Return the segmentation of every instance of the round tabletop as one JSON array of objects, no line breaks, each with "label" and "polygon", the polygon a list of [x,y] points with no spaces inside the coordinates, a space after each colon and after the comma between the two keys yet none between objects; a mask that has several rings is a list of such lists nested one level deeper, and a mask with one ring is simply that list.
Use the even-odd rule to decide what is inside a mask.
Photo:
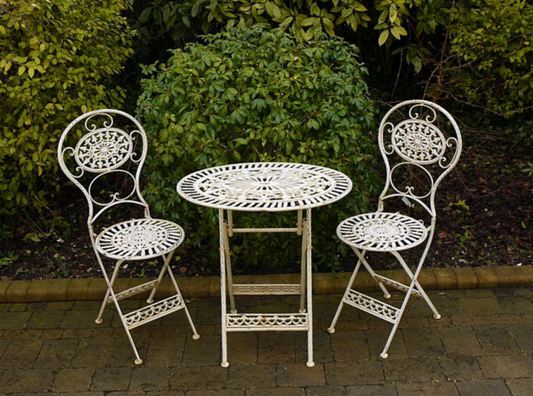
[{"label": "round tabletop", "polygon": [[177,190],[180,195],[187,200],[199,205],[220,209],[243,211],[260,211],[271,212],[307,209],[326,205],[341,199],[351,191],[352,183],[348,177],[339,171],[320,166],[292,163],[264,162],[260,163],[245,163],[228,165],[210,168],[193,173],[185,177],[178,183]]}]

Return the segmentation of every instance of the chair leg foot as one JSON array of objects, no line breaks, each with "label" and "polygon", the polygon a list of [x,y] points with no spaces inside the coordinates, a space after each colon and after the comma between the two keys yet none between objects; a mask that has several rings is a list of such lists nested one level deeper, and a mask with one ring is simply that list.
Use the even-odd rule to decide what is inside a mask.
[{"label": "chair leg foot", "polygon": [[152,304],[153,303],[153,299],[148,299],[145,301],[149,304]]},{"label": "chair leg foot", "polygon": [[221,367],[225,368],[229,367],[229,362],[221,362]]},{"label": "chair leg foot", "polygon": [[307,367],[311,368],[315,367],[315,363],[313,362],[308,362],[306,363]]},{"label": "chair leg foot", "polygon": [[237,314],[237,310],[236,309],[234,310],[230,310],[230,313],[233,314]]},{"label": "chair leg foot", "polygon": [[96,324],[100,324],[104,321],[101,319],[96,319],[95,322]]},{"label": "chair leg foot", "polygon": [[195,334],[192,336],[193,340],[197,340],[200,339],[200,335],[199,334]]},{"label": "chair leg foot", "polygon": [[329,334],[334,334],[335,332],[335,328],[328,328],[327,331]]},{"label": "chair leg foot", "polygon": [[391,298],[391,294],[384,294],[384,298],[386,299],[390,299]]},{"label": "chair leg foot", "polygon": [[440,314],[437,314],[433,315],[435,319],[439,320],[440,318],[441,320],[441,315]]},{"label": "chair leg foot", "polygon": [[143,364],[143,360],[141,359],[136,359],[135,362],[136,365],[141,365]]},{"label": "chair leg foot", "polygon": [[381,353],[380,356],[382,359],[386,359],[388,358],[388,354],[386,353]]},{"label": "chair leg foot", "polygon": [[303,309],[299,309],[299,313],[306,313],[307,311],[305,308]]}]

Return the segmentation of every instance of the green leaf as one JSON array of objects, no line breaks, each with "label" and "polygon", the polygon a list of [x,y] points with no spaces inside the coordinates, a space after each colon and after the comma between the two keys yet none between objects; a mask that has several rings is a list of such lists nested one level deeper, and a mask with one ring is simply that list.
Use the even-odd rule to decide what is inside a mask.
[{"label": "green leaf", "polygon": [[389,36],[389,31],[387,30],[383,30],[385,31],[382,31],[379,37],[378,42],[379,46],[382,46],[387,40]]}]

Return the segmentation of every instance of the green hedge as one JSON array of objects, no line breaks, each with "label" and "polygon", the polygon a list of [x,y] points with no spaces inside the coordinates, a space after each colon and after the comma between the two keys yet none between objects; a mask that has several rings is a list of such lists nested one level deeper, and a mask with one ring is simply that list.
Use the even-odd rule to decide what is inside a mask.
[{"label": "green hedge", "polygon": [[[207,45],[191,44],[180,50],[176,50],[166,65],[153,65],[145,69],[151,78],[142,81],[143,91],[138,103],[138,113],[149,136],[151,148],[147,163],[149,179],[147,198],[156,213],[179,222],[187,230],[189,243],[200,245],[207,240],[216,241],[218,232],[215,211],[188,204],[177,196],[176,185],[180,178],[193,171],[221,164],[258,161],[282,161],[308,163],[330,167],[346,173],[354,181],[354,192],[340,203],[315,211],[315,234],[320,240],[315,249],[317,262],[324,268],[337,266],[340,245],[333,240],[337,223],[346,216],[368,209],[369,195],[375,192],[377,181],[372,167],[377,157],[374,130],[374,111],[365,80],[366,70],[357,60],[358,49],[339,38],[322,35],[317,40],[302,42],[284,32],[257,25],[251,28],[234,28],[230,32],[205,37]],[[272,251],[298,250],[298,240],[253,235],[240,247],[241,265],[259,265],[259,258],[269,257],[268,267],[297,258],[283,253],[272,255]],[[295,222],[295,216],[271,217],[236,214],[237,224],[289,224]]]},{"label": "green hedge", "polygon": [[61,132],[72,120],[83,112],[106,106],[121,108],[125,92],[114,84],[111,77],[119,73],[126,58],[132,54],[131,43],[134,32],[128,27],[126,19],[120,14],[131,6],[128,0],[103,1],[79,0],[30,1],[20,0],[7,0],[0,3],[0,215],[12,215],[20,213],[19,207],[25,207],[28,213],[34,213],[48,207],[50,199],[59,188],[62,179],[57,172],[56,145]]}]

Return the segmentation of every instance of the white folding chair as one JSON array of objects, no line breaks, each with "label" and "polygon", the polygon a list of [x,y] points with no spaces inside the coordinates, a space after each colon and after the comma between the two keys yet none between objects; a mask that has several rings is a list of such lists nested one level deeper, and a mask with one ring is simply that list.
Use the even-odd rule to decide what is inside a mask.
[{"label": "white folding chair", "polygon": [[[393,324],[392,330],[380,356],[384,359],[388,357],[387,353],[411,295],[424,299],[433,312],[435,320],[441,316],[417,280],[431,245],[436,223],[435,195],[437,188],[445,175],[449,173],[459,160],[462,146],[461,133],[455,121],[447,111],[437,104],[422,100],[410,100],[399,104],[390,109],[381,122],[379,129],[379,147],[386,166],[386,182],[379,199],[377,212],[358,215],[344,221],[337,227],[337,234],[341,240],[350,246],[358,257],[358,261],[328,332],[333,334],[344,304],[348,304]],[[405,297],[399,308],[353,290],[353,285],[362,263],[384,294],[385,299],[391,298],[386,286],[394,288],[406,293]],[[395,256],[410,280],[409,284],[404,284],[375,273],[365,258],[366,252],[387,252]],[[385,202],[392,205],[392,200],[420,210],[428,216],[430,224],[424,226],[424,221],[403,214],[384,211]],[[425,247],[413,273],[399,252],[425,243]]]},{"label": "white folding chair", "polygon": [[[196,341],[199,337],[171,269],[170,262],[174,252],[184,239],[184,230],[178,225],[169,221],[151,218],[149,208],[140,191],[140,176],[147,152],[147,140],[145,131],[135,118],[119,110],[104,109],[90,112],[78,117],[66,128],[61,137],[58,148],[59,165],[66,175],[85,195],[89,208],[89,214],[87,223],[91,241],[96,257],[108,287],[95,323],[101,323],[104,310],[108,304],[114,304],[136,357],[135,364],[143,364],[129,330],[179,310],[184,310],[193,332]],[[161,256],[164,262],[158,278],[117,293],[113,287],[123,262],[153,259]],[[128,220],[102,228],[98,234],[94,227],[96,220],[103,214],[111,209],[125,209],[124,204],[138,205],[144,213],[143,217]],[[124,315],[118,301],[151,290],[146,306]],[[163,276],[167,271],[176,293],[172,296],[157,302],[152,301]],[[102,258],[117,260],[111,277],[107,272]]]}]

